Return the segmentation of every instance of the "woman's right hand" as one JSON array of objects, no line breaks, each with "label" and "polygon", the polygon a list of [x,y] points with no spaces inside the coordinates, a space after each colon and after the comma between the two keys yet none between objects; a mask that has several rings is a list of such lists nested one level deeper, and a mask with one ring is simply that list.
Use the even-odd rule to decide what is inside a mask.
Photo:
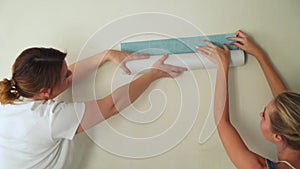
[{"label": "woman's right hand", "polygon": [[264,56],[265,54],[262,48],[256,43],[254,41],[250,36],[243,32],[239,30],[236,33],[236,37],[230,37],[226,39],[233,41],[235,41],[231,43],[231,44],[236,46],[248,53],[252,55],[257,58],[258,57]]},{"label": "woman's right hand", "polygon": [[185,71],[187,71],[187,68],[178,66],[171,65],[169,64],[165,64],[164,61],[170,56],[167,54],[165,55],[164,55],[153,64],[151,69],[147,72],[152,73],[154,74],[157,79],[167,77],[175,78],[182,74]]}]

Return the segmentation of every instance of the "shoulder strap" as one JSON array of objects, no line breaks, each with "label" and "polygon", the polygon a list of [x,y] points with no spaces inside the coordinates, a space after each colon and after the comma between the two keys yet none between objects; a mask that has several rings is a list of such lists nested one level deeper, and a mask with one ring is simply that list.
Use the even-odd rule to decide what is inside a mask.
[{"label": "shoulder strap", "polygon": [[288,162],[286,161],[278,161],[284,163],[290,167],[290,168],[295,169],[297,169]]},{"label": "shoulder strap", "polygon": [[268,169],[277,169],[276,164],[268,159],[266,159],[266,162]]}]

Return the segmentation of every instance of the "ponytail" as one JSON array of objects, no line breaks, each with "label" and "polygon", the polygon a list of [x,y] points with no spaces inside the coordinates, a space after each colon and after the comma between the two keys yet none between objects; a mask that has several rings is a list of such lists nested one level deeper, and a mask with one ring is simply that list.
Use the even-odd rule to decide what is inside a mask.
[{"label": "ponytail", "polygon": [[5,78],[5,79],[2,80],[4,81],[0,81],[0,101],[2,105],[14,103],[13,102],[20,97],[16,88],[16,84],[15,84],[14,80],[9,80]]}]

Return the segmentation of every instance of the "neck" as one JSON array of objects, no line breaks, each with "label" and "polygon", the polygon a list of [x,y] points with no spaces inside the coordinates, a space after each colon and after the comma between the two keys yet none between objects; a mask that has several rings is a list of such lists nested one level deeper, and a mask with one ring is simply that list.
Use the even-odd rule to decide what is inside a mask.
[{"label": "neck", "polygon": [[38,96],[35,95],[35,96],[30,99],[37,100],[48,100],[49,98]]},{"label": "neck", "polygon": [[278,156],[278,160],[281,161],[286,161],[290,163],[292,165],[297,168],[300,168],[300,151],[292,149],[289,147],[281,147],[277,146]]}]

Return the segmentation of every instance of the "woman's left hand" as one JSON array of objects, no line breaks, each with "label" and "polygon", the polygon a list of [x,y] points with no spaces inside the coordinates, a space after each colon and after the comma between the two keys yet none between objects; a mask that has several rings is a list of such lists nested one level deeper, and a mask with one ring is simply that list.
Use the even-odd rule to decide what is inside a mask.
[{"label": "woman's left hand", "polygon": [[224,49],[221,48],[216,45],[215,45],[209,41],[203,41],[209,46],[207,47],[201,46],[197,46],[196,49],[197,52],[202,55],[206,57],[217,65],[217,66],[228,67],[229,63],[230,54],[230,50],[228,48],[224,43],[223,46]]},{"label": "woman's left hand", "polygon": [[127,74],[131,74],[130,70],[126,67],[126,62],[133,60],[149,59],[149,55],[145,54],[140,54],[128,52],[124,52],[116,50],[108,50],[105,57],[109,60],[116,64],[117,65],[119,65],[122,70]]}]

